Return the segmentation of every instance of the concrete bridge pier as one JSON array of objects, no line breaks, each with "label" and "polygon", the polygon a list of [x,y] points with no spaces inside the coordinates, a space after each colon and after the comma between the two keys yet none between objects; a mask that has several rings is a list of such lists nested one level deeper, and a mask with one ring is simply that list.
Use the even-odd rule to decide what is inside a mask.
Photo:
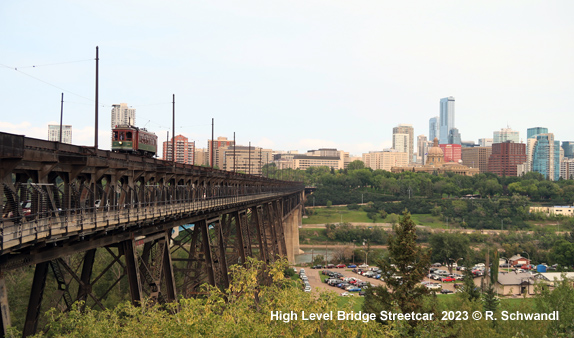
[{"label": "concrete bridge pier", "polygon": [[303,208],[301,204],[295,208],[285,217],[283,222],[284,226],[285,239],[286,243],[287,251],[287,256],[288,260],[291,264],[295,264],[295,255],[303,253],[300,248],[299,239],[299,229],[302,224],[302,212]]}]

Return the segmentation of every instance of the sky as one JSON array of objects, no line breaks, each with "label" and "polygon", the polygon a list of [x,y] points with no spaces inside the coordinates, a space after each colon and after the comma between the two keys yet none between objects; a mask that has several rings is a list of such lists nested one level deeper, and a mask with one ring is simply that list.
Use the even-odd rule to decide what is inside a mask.
[{"label": "sky", "polygon": [[215,135],[232,139],[235,131],[237,144],[303,152],[320,148],[337,148],[355,155],[392,147],[392,128],[402,123],[413,124],[415,135],[428,135],[428,119],[439,115],[439,100],[449,96],[455,97],[455,124],[464,140],[477,142],[479,138],[492,138],[493,131],[510,126],[525,140],[527,127],[547,127],[559,141],[574,140],[573,114],[574,108],[574,1],[319,1],[257,1],[123,0],[78,1],[2,0],[0,10],[0,131],[47,139],[47,124],[59,124],[62,92],[64,96],[63,123],[73,125],[73,143],[93,147],[95,124],[95,54],[99,46],[99,147],[110,149],[111,104],[125,103],[136,109],[136,125],[155,132],[163,142],[172,131],[172,95],[175,95],[176,134],[183,134],[202,148],[211,136],[211,119],[215,120]]}]

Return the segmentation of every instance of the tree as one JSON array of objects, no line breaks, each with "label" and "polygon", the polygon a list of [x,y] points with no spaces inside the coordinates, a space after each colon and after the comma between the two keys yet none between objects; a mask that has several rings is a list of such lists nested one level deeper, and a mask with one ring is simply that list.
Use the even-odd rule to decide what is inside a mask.
[{"label": "tree", "polygon": [[364,162],[360,160],[357,160],[350,162],[347,167],[347,168],[350,172],[351,170],[364,169],[365,167]]},{"label": "tree", "polygon": [[[386,285],[368,288],[364,306],[365,312],[376,313],[383,311],[396,311],[396,306],[402,313],[422,312],[424,296],[429,293],[428,289],[420,284],[430,266],[430,253],[417,244],[416,225],[411,219],[410,214],[405,210],[399,224],[396,229],[396,235],[390,235],[388,242],[389,260],[375,259],[375,264],[382,270],[381,279]],[[417,321],[409,321],[411,328],[417,325]]]},{"label": "tree", "polygon": [[430,235],[429,242],[432,249],[432,260],[435,261],[443,262],[448,266],[450,271],[452,271],[452,263],[461,258],[467,257],[469,245],[469,237],[462,234],[456,233],[443,233],[437,233]]}]

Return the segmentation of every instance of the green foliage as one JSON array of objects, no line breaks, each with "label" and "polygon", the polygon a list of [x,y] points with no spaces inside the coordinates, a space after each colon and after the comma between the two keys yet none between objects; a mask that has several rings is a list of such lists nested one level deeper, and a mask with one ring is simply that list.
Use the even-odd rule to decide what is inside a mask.
[{"label": "green foliage", "polygon": [[331,208],[332,207],[332,203],[329,199],[329,201],[327,201],[326,206],[327,208]]},{"label": "green foliage", "polygon": [[570,280],[562,277],[562,281],[554,283],[555,288],[551,291],[548,287],[539,285],[537,289],[538,293],[536,299],[536,306],[538,311],[542,313],[550,313],[554,311],[558,311],[560,315],[560,321],[554,321],[549,323],[550,325],[547,332],[549,337],[555,337],[559,336],[564,337],[571,337],[574,332],[574,289]]},{"label": "green foliage", "polygon": [[[377,259],[374,263],[382,270],[381,279],[386,285],[369,288],[365,299],[364,310],[371,313],[378,313],[383,310],[392,312],[396,307],[403,313],[422,312],[424,297],[429,293],[428,289],[420,284],[430,265],[430,253],[422,249],[416,242],[416,236],[415,225],[410,218],[410,214],[405,211],[399,225],[396,229],[396,235],[390,236],[388,246],[389,260]],[[413,327],[417,325],[417,321],[410,321],[409,325]]]},{"label": "green foliage", "polygon": [[432,233],[429,238],[429,243],[432,249],[432,258],[433,262],[443,262],[451,267],[451,264],[460,258],[467,259],[469,244],[469,238],[464,234],[443,232],[445,233]]},{"label": "green foliage", "polygon": [[[38,336],[62,337],[111,337],[115,338],[130,337],[275,337],[283,336],[300,337],[311,337],[324,336],[341,337],[373,335],[378,336],[390,336],[390,331],[374,322],[366,323],[359,321],[304,321],[301,317],[301,311],[319,313],[345,311],[350,309],[339,307],[335,293],[325,293],[317,294],[304,292],[284,278],[283,272],[287,264],[285,261],[277,262],[268,267],[262,275],[264,264],[250,259],[245,267],[235,266],[231,268],[232,281],[229,288],[223,290],[210,286],[204,286],[204,290],[207,294],[206,298],[188,299],[181,299],[178,303],[162,306],[147,304],[142,307],[135,307],[128,303],[122,303],[116,308],[103,311],[96,311],[88,309],[83,314],[78,306],[66,314],[50,311],[51,322],[49,332]],[[297,320],[292,320],[287,323],[282,320],[271,320],[271,311],[280,311],[284,313],[296,312],[299,316]],[[274,281],[270,284],[261,283],[264,275],[268,275]]]}]

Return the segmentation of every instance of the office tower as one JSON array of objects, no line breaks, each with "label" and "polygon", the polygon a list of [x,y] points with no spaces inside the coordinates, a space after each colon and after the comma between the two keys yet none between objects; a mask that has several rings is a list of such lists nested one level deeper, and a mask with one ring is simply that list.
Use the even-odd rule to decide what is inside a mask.
[{"label": "office tower", "polygon": [[[48,125],[48,140],[50,141],[54,141],[59,142],[60,140],[60,125]],[[72,126],[70,125],[62,125],[62,143],[72,144]]]},{"label": "office tower", "polygon": [[491,147],[493,143],[493,139],[491,138],[481,138],[477,141],[479,141],[479,147]]},{"label": "office tower", "polygon": [[221,169],[228,171],[237,172],[254,175],[266,175],[269,173],[263,169],[265,166],[273,161],[272,149],[264,149],[260,147],[250,146],[252,147],[235,145],[218,148],[217,153],[223,157],[223,166]]},{"label": "office tower", "polygon": [[488,171],[496,174],[500,176],[518,176],[517,167],[526,161],[526,145],[522,143],[515,143],[511,141],[505,141],[507,142],[493,144],[492,149],[492,153],[489,158],[488,163]]},{"label": "office tower", "polygon": [[454,128],[455,122],[455,110],[454,105],[455,101],[454,97],[451,96],[446,98],[442,98],[440,101],[440,115],[439,144],[448,144],[448,138],[450,130]]},{"label": "office tower", "polygon": [[479,168],[480,172],[483,173],[488,171],[488,162],[489,158],[492,153],[492,147],[474,147],[472,148],[462,148],[462,152],[461,156],[462,160],[462,164],[471,168]]},{"label": "office tower", "polygon": [[391,167],[403,167],[408,166],[408,162],[407,153],[398,151],[394,149],[388,149],[381,151],[374,151],[367,153],[362,153],[362,160],[365,164],[365,167],[375,170],[381,169],[382,170],[391,171]]},{"label": "office tower", "polygon": [[572,141],[563,141],[561,146],[564,152],[564,157],[570,159],[574,159],[574,142]]},{"label": "office tower", "polygon": [[[393,148],[401,152],[407,152],[408,156],[409,163],[413,162],[412,161],[414,150],[414,128],[409,124],[399,124],[398,126],[393,128]],[[405,139],[405,135],[407,135]]]},{"label": "office tower", "polygon": [[461,140],[461,136],[457,128],[452,128],[451,130],[450,128],[448,139],[448,144],[454,144],[461,145],[462,141]]},{"label": "office tower", "polygon": [[532,171],[540,173],[550,180],[558,180],[560,172],[560,142],[554,140],[554,133],[546,133],[544,134],[536,134],[532,139],[536,140],[533,149],[531,156],[532,166]]},{"label": "office tower", "polygon": [[528,128],[527,131],[527,139],[529,139],[533,138],[537,135],[540,134],[544,134],[548,133],[548,128],[540,127],[535,127],[531,128]]},{"label": "office tower", "polygon": [[112,105],[111,118],[111,127],[112,129],[119,125],[129,125],[136,126],[136,112],[135,108],[129,108],[127,103],[116,104]]},{"label": "office tower", "polygon": [[440,117],[436,116],[430,119],[429,120],[429,135],[428,139],[432,141],[435,138],[439,138],[439,118]]},{"label": "office tower", "polygon": [[511,141],[515,143],[519,143],[519,132],[517,131],[513,131],[512,129],[508,128],[503,128],[499,131],[494,131],[493,134],[493,143],[502,143],[507,141]]},{"label": "office tower", "polygon": [[176,135],[175,140],[163,141],[163,150],[162,159],[168,161],[173,161],[172,152],[172,141],[175,141],[175,162],[187,164],[194,164],[195,148],[195,142],[189,142],[188,138],[182,135]]},{"label": "office tower", "polygon": [[462,158],[462,149],[461,145],[455,144],[439,144],[439,147],[442,149],[443,153],[443,162],[446,163],[453,162],[458,163]]},{"label": "office tower", "polygon": [[427,137],[424,135],[421,135],[417,136],[417,161],[420,165],[425,163],[425,157],[427,153],[428,149],[427,145],[428,145]]},{"label": "office tower", "polygon": [[234,140],[229,140],[225,137],[218,137],[217,140],[208,140],[208,156],[209,162],[208,160],[209,165],[222,169],[223,167],[223,162],[220,163],[220,158],[223,159],[223,157],[218,157],[216,152],[219,147],[225,147],[234,145]]}]

